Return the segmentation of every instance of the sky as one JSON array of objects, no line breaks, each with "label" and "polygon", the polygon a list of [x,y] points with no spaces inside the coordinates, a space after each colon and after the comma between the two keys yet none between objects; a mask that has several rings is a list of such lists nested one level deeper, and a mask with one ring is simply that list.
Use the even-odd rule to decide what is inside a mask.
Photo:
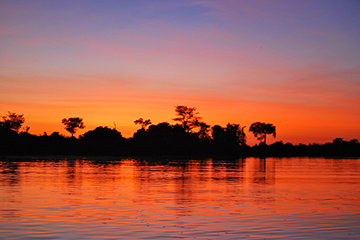
[{"label": "sky", "polygon": [[142,1],[135,0],[79,1],[36,1],[0,0],[0,115],[4,116],[9,111],[23,114],[32,134],[52,133],[56,131],[69,136],[61,122],[64,117],[83,117],[86,128],[78,131],[78,135],[100,126],[115,127],[125,137],[131,137],[140,126],[133,124],[137,118],[151,119],[152,123],[168,122],[175,125],[175,106],[182,105],[196,107],[204,122],[212,126],[217,124],[225,127],[228,122],[246,126],[245,130],[250,146],[258,142],[248,130],[253,122],[271,123],[276,126],[277,138],[268,138],[268,143],[279,141],[297,143],[321,143],[330,142],[335,138],[360,139],[360,0],[268,0],[186,0],[170,1],[166,0]]}]

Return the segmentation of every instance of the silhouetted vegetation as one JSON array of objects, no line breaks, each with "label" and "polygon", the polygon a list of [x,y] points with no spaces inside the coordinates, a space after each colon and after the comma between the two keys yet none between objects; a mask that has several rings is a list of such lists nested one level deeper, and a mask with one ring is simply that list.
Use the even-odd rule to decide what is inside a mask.
[{"label": "silhouetted vegetation", "polygon": [[135,124],[137,124],[141,125],[142,129],[145,129],[147,126],[152,124],[151,120],[150,119],[144,120],[142,119],[144,118],[139,118],[139,119],[134,121]]},{"label": "silhouetted vegetation", "polygon": [[336,138],[331,142],[323,144],[301,144],[295,145],[279,141],[269,145],[266,144],[266,135],[271,134],[274,138],[277,132],[274,125],[257,122],[252,124],[249,130],[261,141],[259,145],[247,146],[245,128],[238,124],[228,124],[224,127],[217,125],[211,126],[202,121],[202,118],[197,116],[196,108],[191,108],[184,106],[175,106],[176,117],[172,120],[179,122],[173,125],[167,122],[152,124],[150,119],[145,120],[141,118],[133,122],[142,126],[129,138],[124,138],[121,133],[114,128],[98,127],[85,133],[77,138],[73,136],[77,129],[84,128],[83,119],[78,117],[61,120],[67,130],[73,135],[69,138],[55,131],[51,134],[33,135],[28,132],[29,127],[21,128],[25,120],[24,115],[8,112],[8,116],[3,116],[0,122],[0,155],[63,155],[116,156],[187,156],[220,157],[233,156],[237,157],[256,156],[260,157],[273,156],[283,157],[290,156],[327,156],[332,157],[337,156],[341,157],[345,156],[360,157],[360,144],[357,139],[346,141],[342,138]]},{"label": "silhouetted vegetation", "polygon": [[181,122],[182,127],[184,128],[186,132],[191,132],[193,128],[200,126],[200,120],[203,118],[195,116],[200,113],[196,112],[196,107],[190,108],[186,106],[176,106],[175,109],[176,115],[179,116],[175,118],[172,120]]},{"label": "silhouetted vegetation", "polygon": [[249,131],[252,132],[257,139],[261,141],[263,140],[263,144],[266,145],[266,138],[267,134],[272,134],[275,139],[276,135],[276,127],[271,124],[269,124],[258,122],[254,122],[256,123],[251,124]]},{"label": "silhouetted vegetation", "polygon": [[213,126],[212,129],[211,148],[214,155],[224,155],[245,155],[249,151],[246,144],[246,136],[244,130],[245,127],[242,127],[238,124],[229,124],[224,128],[218,125]]},{"label": "silhouetted vegetation", "polygon": [[83,119],[78,117],[72,117],[74,118],[70,118],[66,119],[67,118],[62,119],[62,123],[65,125],[65,129],[72,134],[72,137],[75,134],[78,129],[82,129],[85,128],[83,121]]},{"label": "silhouetted vegetation", "polygon": [[93,130],[87,132],[83,135],[79,137],[79,144],[81,145],[83,154],[90,155],[121,155],[126,149],[126,143],[125,138],[123,138],[120,132],[115,129],[111,129],[107,127],[102,127],[100,126]]},{"label": "silhouetted vegetation", "polygon": [[[23,114],[19,114],[13,113],[9,111],[7,116],[2,116],[3,121],[1,122],[0,123],[0,127],[4,129],[11,130],[18,132],[22,125],[25,121]],[[29,129],[28,127],[26,131],[30,130]]]}]

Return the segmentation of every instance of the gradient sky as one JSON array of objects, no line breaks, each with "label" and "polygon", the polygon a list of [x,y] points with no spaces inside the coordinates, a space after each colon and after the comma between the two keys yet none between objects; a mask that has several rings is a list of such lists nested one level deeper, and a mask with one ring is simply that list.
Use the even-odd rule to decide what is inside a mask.
[{"label": "gradient sky", "polygon": [[34,1],[0,0],[0,115],[5,115],[10,111],[24,114],[31,134],[51,133],[55,130],[67,135],[60,120],[66,117],[83,117],[86,127],[77,133],[82,134],[99,126],[113,127],[115,122],[119,131],[126,137],[130,137],[139,127],[132,122],[140,117],[152,120],[154,124],[165,121],[174,124],[174,105],[184,105],[197,108],[204,121],[210,125],[236,123],[246,126],[249,145],[255,144],[256,140],[248,131],[250,124],[257,121],[275,124],[277,128],[277,138],[268,142],[280,141],[296,143],[325,143],[339,136],[348,140],[360,137],[360,0],[342,0],[252,1],[218,0],[140,1],[134,0],[112,1]]}]

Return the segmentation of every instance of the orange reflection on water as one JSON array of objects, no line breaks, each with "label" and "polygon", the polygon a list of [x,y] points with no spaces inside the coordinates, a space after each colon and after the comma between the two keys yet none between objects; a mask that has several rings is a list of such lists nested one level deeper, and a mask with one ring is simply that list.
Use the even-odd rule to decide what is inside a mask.
[{"label": "orange reflection on water", "polygon": [[1,200],[0,231],[8,237],[83,238],[90,238],[103,236],[121,238],[197,237],[218,238],[287,238],[292,237],[321,238],[336,237],[343,238],[360,236],[360,193],[356,190],[360,182],[360,159],[315,159],[303,158],[281,159],[273,158],[263,159],[247,158],[249,159],[225,160],[206,159],[202,160],[140,160],[128,159],[100,161],[90,160],[69,160],[6,162],[1,162],[1,183],[0,196]]}]

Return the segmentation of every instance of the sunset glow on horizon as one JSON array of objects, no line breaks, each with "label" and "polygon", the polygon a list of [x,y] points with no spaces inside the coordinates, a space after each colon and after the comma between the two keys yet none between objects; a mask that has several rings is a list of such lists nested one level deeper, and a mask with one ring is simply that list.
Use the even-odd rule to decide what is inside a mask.
[{"label": "sunset glow on horizon", "polygon": [[248,130],[250,125],[257,121],[271,123],[276,126],[277,136],[274,140],[269,136],[269,144],[278,141],[297,143],[323,143],[331,141],[335,138],[360,139],[360,2],[355,0],[341,1],[328,0],[310,1],[230,1],[207,0],[157,1],[14,1],[0,1],[0,116],[6,115],[8,111],[24,114],[26,120],[23,126],[29,126],[31,135],[56,132],[69,136],[61,122],[62,118],[83,117],[86,128],[78,131],[77,136],[100,126],[116,127],[124,137],[131,137],[138,128],[133,121],[139,118],[151,119],[152,123],[168,122],[174,124],[174,106],[179,105],[195,107],[206,124],[224,126],[228,123],[236,123],[245,126],[249,146],[259,142]]}]

